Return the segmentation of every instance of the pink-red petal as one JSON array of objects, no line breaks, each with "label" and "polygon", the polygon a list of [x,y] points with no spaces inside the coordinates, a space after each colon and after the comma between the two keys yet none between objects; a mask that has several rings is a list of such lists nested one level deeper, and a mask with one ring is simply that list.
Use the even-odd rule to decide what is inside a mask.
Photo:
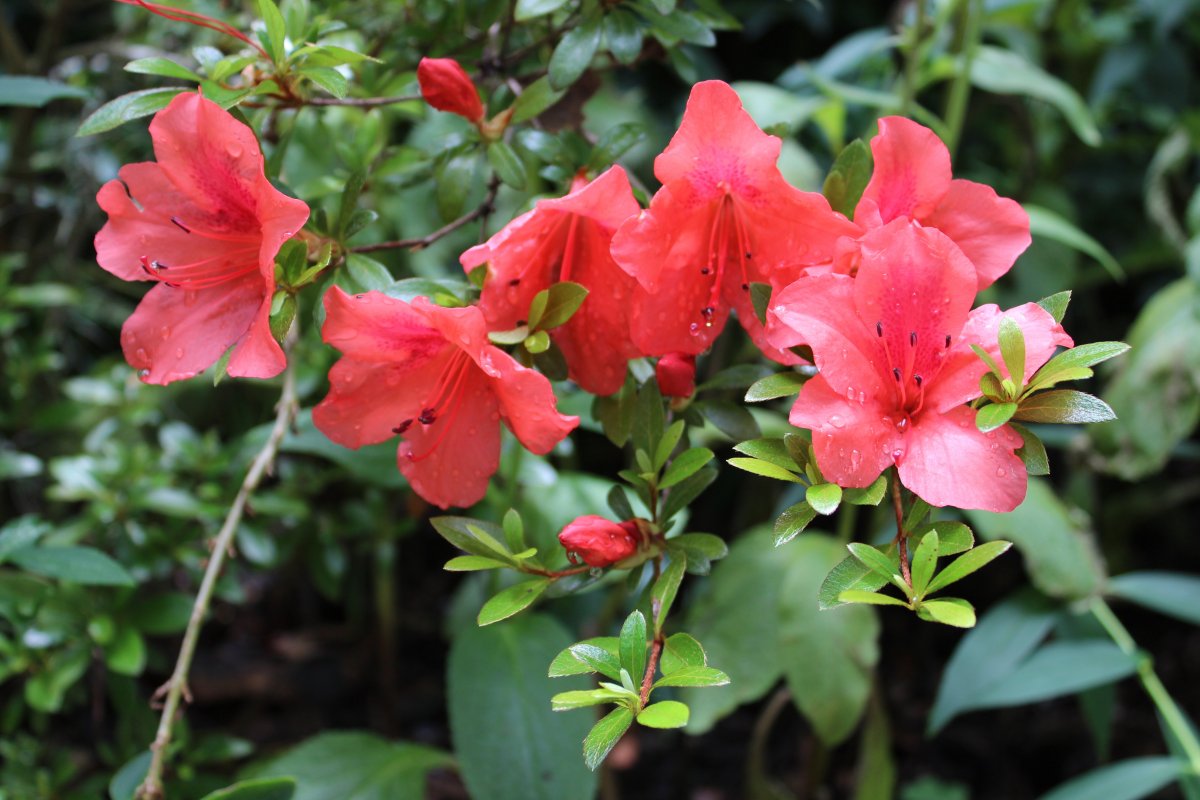
[{"label": "pink-red petal", "polygon": [[990,186],[965,180],[954,180],[941,202],[933,212],[920,220],[925,225],[939,229],[953,240],[976,268],[980,292],[1013,267],[1018,256],[1031,244],[1028,215],[1018,203],[1008,198],[1000,197]]},{"label": "pink-red petal", "polygon": [[446,337],[429,322],[426,316],[403,301],[375,291],[351,296],[338,286],[331,286],[324,296],[326,317],[322,330],[322,340],[352,359],[379,363],[399,363],[413,368],[441,354],[447,347]]},{"label": "pink-red petal", "polygon": [[579,425],[579,418],[558,413],[553,387],[545,376],[518,363],[512,357],[495,347],[489,347],[483,354],[493,371],[492,389],[499,401],[499,414],[523,446],[535,454],[544,455]]},{"label": "pink-red petal", "polygon": [[826,479],[846,488],[862,488],[871,484],[893,461],[891,453],[897,448],[900,436],[876,403],[859,403],[836,391],[819,375],[806,382],[793,407],[788,420],[795,426],[811,430],[817,464]]},{"label": "pink-red petal", "polygon": [[[949,151],[939,137],[931,130],[908,119],[893,116],[878,119],[879,133],[870,142],[874,163],[874,171],[855,211],[855,220],[862,224],[886,224],[897,218],[920,219],[933,212],[949,189],[952,177]],[[877,215],[877,221],[866,219]]]}]

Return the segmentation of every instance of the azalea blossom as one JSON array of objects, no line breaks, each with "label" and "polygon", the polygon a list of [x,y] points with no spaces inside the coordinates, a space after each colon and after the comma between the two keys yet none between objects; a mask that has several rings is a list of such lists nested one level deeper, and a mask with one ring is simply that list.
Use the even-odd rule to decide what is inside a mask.
[{"label": "azalea blossom", "polygon": [[485,110],[475,84],[457,61],[451,58],[422,58],[418,65],[417,75],[421,93],[428,104],[439,110],[459,115],[477,124],[484,120]]},{"label": "azalea blossom", "polygon": [[768,314],[770,340],[780,349],[803,343],[811,346],[819,374],[806,382],[790,413],[791,424],[812,430],[815,457],[824,476],[844,487],[865,487],[894,464],[904,485],[931,504],[1002,512],[1015,508],[1024,497],[1027,479],[1023,463],[1014,452],[1023,441],[1008,425],[986,434],[976,428],[974,410],[964,404],[980,396],[979,381],[988,368],[969,346],[976,343],[1001,363],[997,333],[1002,317],[1012,319],[1023,331],[1026,344],[1025,379],[1050,358],[1058,345],[1071,346],[1071,340],[1048,312],[1031,303],[1002,313],[994,304],[970,311],[977,285],[974,267],[946,235],[906,219],[898,219],[865,235],[857,278],[833,273],[803,277],[776,295]]},{"label": "azalea blossom", "polygon": [[1016,201],[998,196],[992,187],[971,181],[952,178],[950,154],[944,143],[932,130],[903,117],[885,117],[878,120],[879,132],[870,142],[875,170],[855,209],[854,221],[869,231],[899,218],[910,219],[939,230],[953,240],[975,267],[978,290],[984,289],[1009,270],[1017,258],[1031,243],[1028,215]]},{"label": "azalea blossom", "polygon": [[611,240],[619,224],[639,210],[624,170],[616,165],[589,183],[579,178],[565,197],[537,201],[535,208],[512,221],[485,243],[469,249],[459,259],[467,271],[487,262],[488,270],[479,305],[492,329],[510,329],[525,321],[533,296],[558,281],[570,281],[583,285],[590,292],[569,322],[549,331],[567,362],[569,376],[586,391],[603,396],[619,391],[624,382],[628,360],[642,355],[630,338],[629,308],[636,281],[617,266],[610,253]]},{"label": "azalea blossom", "polygon": [[697,354],[707,349],[722,330],[731,310],[736,310],[741,323],[767,356],[786,363],[796,363],[799,358],[769,346],[753,309],[749,286],[758,281],[779,288],[797,278],[806,266],[830,261],[840,236],[857,236],[859,228],[831,210],[823,195],[798,190],[786,183],[777,166],[782,141],[761,131],[746,112],[733,89],[721,81],[706,81],[694,85],[679,130],[655,162],[655,175],[663,184],[646,210],[626,221],[613,239],[613,258],[641,285],[632,302],[632,340],[647,354],[660,355],[673,352]]},{"label": "azalea blossom", "polygon": [[696,356],[677,353],[668,353],[660,358],[656,364],[656,379],[660,392],[664,397],[677,398],[688,398],[695,392]]},{"label": "azalea blossom", "polygon": [[253,132],[214,103],[194,93],[182,93],[156,115],[149,126],[157,161],[125,165],[97,194],[97,202],[110,218],[95,238],[98,265],[121,279],[156,282],[121,329],[121,341],[125,357],[146,383],[164,384],[194,375],[215,363],[232,346],[227,371],[230,376],[267,378],[280,373],[285,365],[284,353],[270,332],[269,317],[274,288],[275,257],[280,247],[306,223],[309,206],[276,190],[264,174],[263,157]]},{"label": "azalea blossom", "polygon": [[321,332],[324,340],[344,354],[330,371],[330,393],[313,411],[314,425],[336,443],[353,449],[401,435],[397,465],[418,495],[439,507],[470,506],[482,498],[499,463],[501,419],[528,450],[543,456],[578,425],[578,417],[559,415],[552,388],[545,376],[524,367],[488,341],[485,319],[477,307],[443,308],[420,296],[409,303],[375,292],[351,296],[334,285],[325,295],[326,320]]},{"label": "azalea blossom", "polygon": [[572,521],[557,536],[572,562],[577,557],[591,567],[605,567],[632,556],[638,548],[640,534],[636,521],[630,520],[620,523],[614,522],[597,515],[584,515]]}]

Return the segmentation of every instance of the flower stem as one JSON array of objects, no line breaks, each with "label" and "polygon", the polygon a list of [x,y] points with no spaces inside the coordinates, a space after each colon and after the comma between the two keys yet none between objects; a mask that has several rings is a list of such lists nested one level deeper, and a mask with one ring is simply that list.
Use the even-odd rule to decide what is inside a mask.
[{"label": "flower stem", "polygon": [[228,512],[217,536],[195,600],[172,675],[159,691],[166,694],[163,709],[155,738],[150,747],[152,758],[146,777],[134,795],[139,800],[160,800],[164,797],[162,777],[166,763],[173,725],[182,700],[187,692],[187,682],[198,639],[219,575],[250,496],[270,469],[285,434],[295,415],[297,400],[295,362],[289,356],[297,338],[297,327],[293,326],[283,347],[288,360],[274,424],[265,443],[254,459]]},{"label": "flower stem", "polygon": [[959,59],[959,67],[948,93],[944,117],[946,125],[945,142],[953,158],[961,135],[970,89],[970,70],[979,45],[981,36],[982,0],[962,0],[963,34]]},{"label": "flower stem", "polygon": [[1136,659],[1139,680],[1155,706],[1164,723],[1174,736],[1184,754],[1191,773],[1200,775],[1200,741],[1184,714],[1158,677],[1153,667],[1152,659],[1140,652],[1132,636],[1101,597],[1096,597],[1091,601],[1089,609],[1122,652]]},{"label": "flower stem", "polygon": [[409,249],[419,250],[429,246],[440,239],[478,218],[491,214],[500,183],[499,179],[493,176],[484,200],[474,209],[427,235],[414,238],[381,242],[348,248],[351,253],[366,253],[391,249]]},{"label": "flower stem", "polygon": [[913,107],[915,102],[917,73],[921,56],[921,44],[924,34],[926,19],[926,0],[915,0],[915,18],[912,27],[906,32],[905,57],[905,69],[902,81],[901,106],[901,112],[906,116],[913,117]]},{"label": "flower stem", "polygon": [[905,514],[898,471],[893,467],[891,479],[892,496],[896,519],[897,532],[895,541],[897,545],[900,569],[903,579],[911,586],[912,582],[907,549],[907,533],[904,529],[903,524]]}]

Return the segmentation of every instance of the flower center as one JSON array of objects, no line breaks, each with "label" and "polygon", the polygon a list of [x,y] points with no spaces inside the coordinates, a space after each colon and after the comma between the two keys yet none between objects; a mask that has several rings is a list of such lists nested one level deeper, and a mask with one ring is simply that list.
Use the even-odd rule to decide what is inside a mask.
[{"label": "flower center", "polygon": [[[690,332],[697,335],[701,326],[712,327],[715,314],[721,295],[726,274],[729,269],[739,269],[741,280],[740,289],[749,292],[750,284],[748,265],[753,256],[750,246],[750,234],[738,210],[736,201],[726,183],[722,182],[719,187],[725,191],[713,217],[708,244],[706,264],[699,270],[702,276],[713,276],[707,303],[700,311],[701,323],[691,323]],[[731,248],[734,254],[730,258]]]},{"label": "flower center", "polygon": [[[919,415],[924,405],[927,378],[922,372],[935,373],[951,344],[951,336],[946,334],[934,353],[923,353],[921,349],[923,343],[916,331],[909,331],[907,336],[897,338],[892,330],[886,333],[882,321],[877,321],[875,330],[882,347],[885,359],[894,383],[894,396],[899,417],[894,424],[900,432],[906,431],[915,417]],[[934,361],[930,363],[931,354]]]},{"label": "flower center", "polygon": [[169,220],[187,234],[215,241],[228,242],[238,246],[223,248],[217,254],[186,264],[168,264],[143,254],[139,259],[143,270],[149,277],[170,287],[194,290],[204,289],[254,273],[259,269],[257,255],[260,248],[258,233],[207,230],[185,222],[175,215]]},{"label": "flower center", "polygon": [[407,456],[411,462],[419,462],[429,457],[444,440],[460,411],[464,398],[463,385],[473,361],[466,352],[460,349],[446,362],[432,391],[423,404],[422,410],[416,418],[404,420],[393,429],[394,433],[402,435],[410,429],[414,421],[426,428],[439,427],[431,444],[420,454],[409,452]]}]

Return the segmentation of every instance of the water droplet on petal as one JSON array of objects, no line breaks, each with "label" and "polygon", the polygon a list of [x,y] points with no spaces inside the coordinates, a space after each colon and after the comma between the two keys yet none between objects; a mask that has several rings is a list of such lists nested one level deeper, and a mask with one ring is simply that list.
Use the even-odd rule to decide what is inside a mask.
[{"label": "water droplet on petal", "polygon": [[138,370],[137,375],[139,379],[143,381],[147,381],[150,375],[150,369],[146,368]]},{"label": "water droplet on petal", "polygon": [[689,333],[693,336],[698,336],[699,334],[700,327],[698,323],[691,323],[689,326]]},{"label": "water droplet on petal", "polygon": [[162,326],[160,330],[161,336],[163,340],[167,340],[171,334],[171,328],[168,326]]},{"label": "water droplet on petal", "polygon": [[862,457],[860,451],[856,449],[851,450],[850,465],[851,470],[857,470],[861,462]]},{"label": "water droplet on petal", "polygon": [[892,459],[898,461],[903,455],[903,449],[894,449],[891,453]]},{"label": "water droplet on petal", "polygon": [[1006,476],[1007,472],[1004,468],[997,468],[995,473],[998,478],[1002,478]]},{"label": "water droplet on petal", "polygon": [[231,139],[226,145],[226,152],[233,158],[240,158],[243,152],[243,149],[240,142]]},{"label": "water droplet on petal", "polygon": [[831,416],[828,420],[829,424],[836,428],[840,429],[844,427],[845,422],[840,416],[835,414]]},{"label": "water droplet on petal", "polygon": [[176,359],[182,359],[184,355],[184,348],[177,348],[175,352]]},{"label": "water droplet on petal", "polygon": [[145,349],[138,347],[135,352],[135,356],[136,360],[140,361],[144,361],[148,360],[148,355]]}]

